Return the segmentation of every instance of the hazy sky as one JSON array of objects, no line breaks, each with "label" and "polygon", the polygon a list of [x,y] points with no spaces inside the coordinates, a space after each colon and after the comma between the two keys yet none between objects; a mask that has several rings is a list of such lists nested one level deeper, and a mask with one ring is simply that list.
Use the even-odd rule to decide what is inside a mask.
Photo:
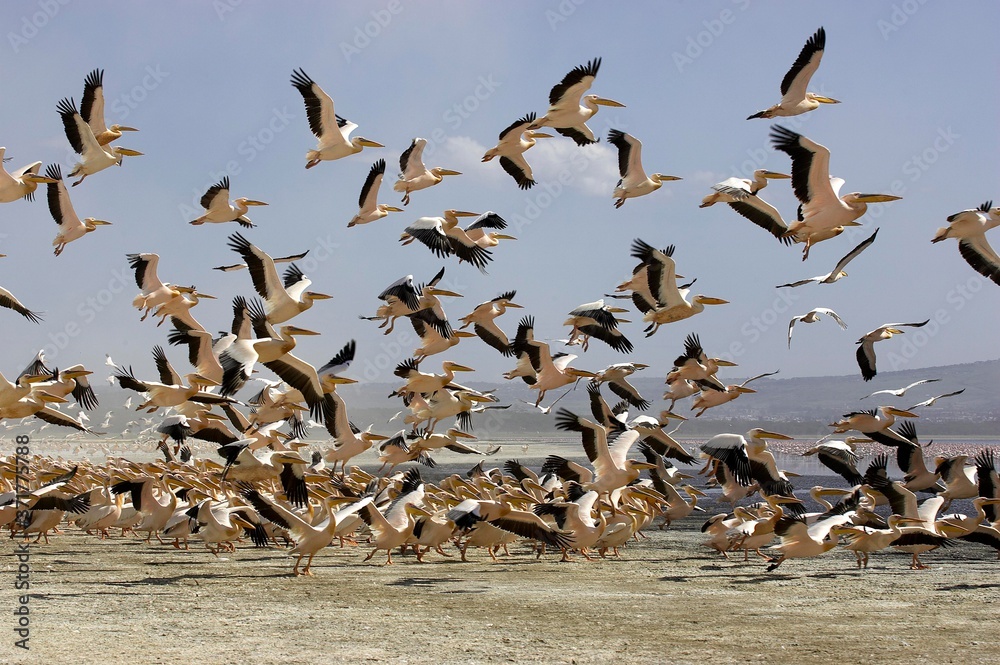
[{"label": "hazy sky", "polygon": [[[884,322],[937,319],[922,332],[879,344],[880,370],[905,369],[997,358],[1000,288],[982,279],[962,260],[953,241],[931,246],[930,239],[948,214],[1000,197],[996,86],[1000,5],[994,2],[960,3],[667,2],[350,2],[34,2],[2,3],[0,139],[14,168],[36,160],[73,165],[56,107],[62,97],[80,99],[86,74],[103,67],[108,120],[140,128],[117,143],[146,153],[89,178],[70,192],[77,213],[114,222],[52,255],[55,228],[42,195],[0,206],[0,283],[46,319],[40,326],[1,310],[2,372],[11,378],[44,345],[53,364],[100,366],[106,353],[152,379],[151,347],[166,342],[167,327],[140,321],[130,302],[137,292],[125,253],[157,252],[163,281],[192,285],[221,299],[200,304],[193,313],[212,332],[230,327],[232,297],[253,294],[247,273],[219,273],[211,267],[240,260],[225,244],[236,225],[188,226],[203,191],[228,173],[234,194],[270,202],[249,214],[260,226],[244,234],[272,256],[312,249],[302,266],[316,290],[334,295],[294,321],[324,335],[301,340],[297,354],[319,366],[352,337],[358,340],[357,379],[395,380],[386,370],[410,355],[418,340],[405,322],[388,338],[357,315],[375,313],[378,292],[404,274],[425,282],[444,264],[447,285],[466,297],[444,304],[452,322],[502,291],[515,289],[540,338],[566,337],[566,312],[611,290],[631,273],[629,246],[637,236],[659,247],[675,243],[678,272],[699,279],[694,291],[732,301],[643,339],[641,316],[633,311],[622,331],[636,344],[631,358],[665,374],[688,332],[697,332],[711,355],[728,354],[740,364],[729,377],[781,369],[781,377],[856,373],[854,340]],[[847,180],[843,192],[901,192],[903,201],[873,206],[863,229],[817,245],[808,261],[723,205],[698,209],[711,184],[759,167],[789,172],[789,158],[769,147],[770,121],[744,118],[778,101],[781,79],[810,35],[822,25],[827,30],[827,52],[810,88],[843,101],[782,123],[831,148],[832,173]],[[592,92],[626,103],[626,109],[603,108],[590,125],[603,138],[612,126],[642,139],[645,169],[683,177],[651,195],[612,208],[618,160],[606,141],[582,149],[563,137],[542,142],[526,154],[540,185],[521,192],[496,163],[479,163],[501,129],[529,111],[545,113],[549,89],[572,68],[598,56],[604,60]],[[399,246],[398,235],[409,222],[450,208],[500,213],[517,239],[496,249],[488,277],[454,259],[440,261],[421,245]],[[374,224],[348,229],[366,173],[378,157],[389,163],[379,202],[400,203],[392,189],[400,153],[416,135],[430,139],[425,162],[465,173],[414,195],[406,210]],[[358,133],[388,146],[305,170],[305,153],[316,145],[290,74],[300,66],[334,98],[337,112],[360,125]],[[446,357],[479,368],[474,380],[493,381],[513,364],[476,339],[426,362],[433,369]],[[776,290],[774,285],[823,273],[877,226],[878,239],[837,284]],[[785,348],[788,319],[818,306],[832,307],[849,323],[845,332],[829,320],[797,327],[791,350]],[[797,205],[787,181],[775,181],[762,194],[790,220]],[[627,359],[597,342],[575,366],[592,370]],[[512,336],[521,312],[513,311],[498,322]],[[168,351],[179,371],[188,371],[184,352]]]}]

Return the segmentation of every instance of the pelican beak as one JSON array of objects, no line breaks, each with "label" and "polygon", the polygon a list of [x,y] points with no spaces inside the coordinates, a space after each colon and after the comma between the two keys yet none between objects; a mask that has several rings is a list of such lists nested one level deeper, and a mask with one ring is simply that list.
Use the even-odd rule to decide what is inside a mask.
[{"label": "pelican beak", "polygon": [[370,147],[381,148],[385,147],[384,145],[372,140],[367,139],[362,137],[358,137],[358,143],[365,147]]},{"label": "pelican beak", "polygon": [[515,308],[519,309],[524,307],[520,305],[512,302],[507,302],[506,307],[511,308]]},{"label": "pelican beak", "polygon": [[569,375],[583,378],[596,378],[596,374],[592,372],[574,369],[575,368],[568,368],[564,371]]},{"label": "pelican beak", "polygon": [[294,326],[286,326],[286,330],[291,333],[297,335],[320,335],[320,333],[306,329],[301,328]]},{"label": "pelican beak", "polygon": [[333,296],[321,293],[309,291],[305,292],[315,300],[332,299]]},{"label": "pelican beak", "polygon": [[91,220],[91,223],[96,226],[111,225],[113,225],[111,223],[107,221],[94,219],[95,220]]},{"label": "pelican beak", "polygon": [[465,211],[460,211],[454,210],[450,212],[457,217],[474,217],[478,216],[478,213]]},{"label": "pelican beak", "polygon": [[454,430],[454,436],[462,438],[472,439],[474,440],[478,438],[476,436],[459,430]]},{"label": "pelican beak", "polygon": [[655,469],[657,465],[646,462],[633,461],[632,466],[637,469]]},{"label": "pelican beak", "polygon": [[720,367],[732,367],[739,366],[735,363],[730,361],[719,359],[715,359],[716,365]]},{"label": "pelican beak", "polygon": [[352,379],[347,377],[334,376],[330,376],[325,379],[325,381],[335,384],[350,384],[357,383],[357,380]]},{"label": "pelican beak", "polygon": [[753,389],[747,388],[743,386],[736,386],[736,391],[742,394],[745,393],[754,393],[757,392]]},{"label": "pelican beak", "polygon": [[127,126],[119,126],[121,125],[117,126],[118,131],[127,132],[125,131],[132,132],[136,132],[141,131],[136,128],[131,127]]},{"label": "pelican beak", "polygon": [[683,178],[676,176],[662,174],[658,174],[660,181],[679,181]]},{"label": "pelican beak", "polygon": [[126,148],[118,147],[114,150],[120,155],[125,156],[141,156],[144,154],[138,151]]},{"label": "pelican beak", "polygon": [[207,299],[217,299],[216,297],[209,294],[200,293],[196,293],[198,298]]},{"label": "pelican beak", "polygon": [[517,238],[513,236],[505,234],[493,233],[495,234],[491,234],[494,239],[499,240],[516,240]]},{"label": "pelican beak", "polygon": [[94,373],[92,371],[84,370],[75,370],[73,371],[64,372],[64,376],[70,378],[74,378],[90,375]]},{"label": "pelican beak", "polygon": [[789,179],[792,177],[786,174],[770,171],[764,171],[762,175],[768,179]]},{"label": "pelican beak", "polygon": [[901,517],[901,518],[897,520],[897,524],[912,526],[919,526],[923,524],[923,520],[916,518]]},{"label": "pelican beak", "polygon": [[386,211],[391,212],[404,212],[402,211],[404,210],[397,207],[385,205],[383,209]]},{"label": "pelican beak", "polygon": [[900,200],[902,197],[885,194],[858,194],[856,200],[866,203],[888,202],[891,201]]},{"label": "pelican beak", "polygon": [[436,172],[441,176],[449,176],[460,175],[463,173],[448,169],[439,168]]},{"label": "pelican beak", "polygon": [[813,95],[812,98],[815,101],[825,104],[836,104],[841,103],[840,101],[832,98],[818,95]]},{"label": "pelican beak", "polygon": [[269,204],[268,203],[260,201],[254,200],[246,200],[244,203],[249,206],[266,206]]},{"label": "pelican beak", "polygon": [[58,180],[44,176],[39,175],[31,173],[27,173],[22,176],[22,178],[20,179],[35,183],[39,183],[52,184],[59,182]]},{"label": "pelican beak", "polygon": [[919,418],[918,414],[909,411],[893,408],[895,407],[889,407],[886,411],[892,415],[900,417],[911,418]]},{"label": "pelican beak", "polygon": [[387,440],[390,438],[383,435],[372,433],[367,433],[366,436],[369,440],[374,441],[382,441]]},{"label": "pelican beak", "polygon": [[627,319],[619,318],[616,317],[615,320],[616,322],[621,323],[630,323],[633,321]]},{"label": "pelican beak", "polygon": [[708,495],[704,492],[698,489],[688,485],[685,485],[681,488],[688,494],[692,496],[704,497]]},{"label": "pelican beak", "polygon": [[192,378],[203,385],[212,386],[219,386],[222,385],[218,382],[199,374],[195,374]]},{"label": "pelican beak", "polygon": [[863,226],[863,224],[859,222],[855,221],[851,221],[849,222],[845,222],[841,225],[842,229],[843,227],[856,226]]},{"label": "pelican beak", "polygon": [[453,371],[457,371],[474,372],[474,369],[463,365],[453,363],[449,365]]},{"label": "pelican beak", "polygon": [[542,132],[532,130],[528,130],[527,133],[528,138],[534,139],[547,138],[553,138],[553,135]]},{"label": "pelican beak", "polygon": [[700,303],[708,305],[716,305],[729,304],[729,302],[723,299],[712,297],[703,296],[697,299]]},{"label": "pelican beak", "polygon": [[205,412],[202,416],[202,418],[210,420],[225,421],[229,420],[225,417],[211,412]]},{"label": "pelican beak", "polygon": [[628,309],[616,307],[608,307],[607,306],[606,311],[613,313],[625,313],[629,311]]},{"label": "pelican beak", "polygon": [[794,438],[789,436],[778,433],[771,432],[767,431],[761,431],[758,435],[759,438],[771,439],[776,440],[791,440]]},{"label": "pelican beak", "polygon": [[463,297],[462,295],[452,291],[442,289],[438,289],[434,287],[429,287],[426,291],[428,294],[436,296]]},{"label": "pelican beak", "polygon": [[615,107],[624,108],[625,105],[616,101],[605,98],[597,97],[593,100],[595,104],[603,106]]},{"label": "pelican beak", "polygon": [[60,397],[55,396],[49,393],[43,391],[39,393],[39,397],[41,401],[49,403],[66,403],[67,400]]},{"label": "pelican beak", "polygon": [[665,421],[671,419],[682,420],[688,420],[685,416],[680,415],[668,410],[663,410],[660,414],[660,420]]},{"label": "pelican beak", "polygon": [[465,338],[472,338],[476,337],[476,335],[467,331],[454,331],[453,334],[454,337]]}]

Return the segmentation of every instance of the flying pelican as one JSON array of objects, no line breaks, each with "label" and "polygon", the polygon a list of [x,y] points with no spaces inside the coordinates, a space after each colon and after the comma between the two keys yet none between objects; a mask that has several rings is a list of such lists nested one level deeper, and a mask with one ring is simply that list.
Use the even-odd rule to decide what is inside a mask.
[{"label": "flying pelican", "polygon": [[427,169],[422,160],[422,154],[427,142],[424,138],[416,137],[412,141],[410,146],[401,154],[399,162],[401,172],[399,178],[393,187],[394,191],[404,193],[402,201],[404,205],[408,205],[411,192],[427,188],[442,182],[444,176],[462,175],[460,172],[439,167]]},{"label": "flying pelican", "polygon": [[[29,201],[33,200],[35,191],[39,183],[53,183],[53,179],[38,174],[43,162],[38,161],[10,173],[0,166],[0,203],[8,203],[23,198]],[[0,147],[0,164],[10,158],[4,158],[6,147]]]},{"label": "flying pelican", "polygon": [[860,432],[865,436],[887,446],[912,445],[912,441],[890,429],[896,417],[915,418],[919,416],[906,410],[884,405],[874,409],[851,412],[843,415],[842,419],[830,425],[836,433],[843,433],[850,430],[855,430]]},{"label": "flying pelican", "polygon": [[110,222],[88,217],[81,221],[74,210],[66,187],[63,181],[60,167],[56,164],[50,164],[46,170],[46,175],[53,181],[47,184],[47,195],[50,213],[60,228],[53,242],[55,256],[61,255],[67,244],[93,231],[99,226],[110,225]]},{"label": "flying pelican", "polygon": [[727,403],[737,398],[742,394],[756,392],[755,390],[745,387],[748,383],[761,378],[773,375],[779,373],[776,371],[758,375],[750,378],[738,385],[728,385],[722,390],[715,388],[704,386],[700,394],[693,400],[691,410],[700,409],[696,416],[699,417],[708,409]]},{"label": "flying pelican", "polygon": [[868,381],[876,376],[876,358],[874,348],[876,342],[888,339],[897,334],[904,334],[900,327],[922,327],[928,323],[930,319],[917,323],[893,323],[885,324],[867,333],[855,343],[860,345],[856,353],[857,360],[864,380]]},{"label": "flying pelican", "polygon": [[143,315],[139,321],[144,321],[152,310],[180,296],[182,292],[189,292],[193,290],[188,288],[161,282],[157,274],[159,255],[154,253],[134,253],[126,255],[130,267],[135,270],[135,280],[141,291],[133,300],[133,306],[142,311]]},{"label": "flying pelican", "polygon": [[[280,257],[273,257],[272,260],[275,263],[287,263],[297,261],[304,258],[308,255],[309,250],[297,254]],[[226,272],[238,271],[243,269],[247,269],[247,264],[243,263],[235,264],[215,267],[212,269]]]},{"label": "flying pelican", "polygon": [[76,109],[75,103],[72,99],[64,98],[57,107],[63,122],[66,135],[74,151],[81,156],[81,161],[75,165],[68,175],[72,177],[78,175],[82,177],[72,184],[78,186],[87,176],[114,165],[121,165],[124,156],[139,156],[144,153],[117,146],[105,148],[99,144],[91,128]]},{"label": "flying pelican", "polygon": [[646,337],[653,335],[661,325],[688,318],[703,311],[705,305],[715,305],[728,304],[726,300],[696,294],[689,303],[686,299],[688,290],[678,289],[676,281],[676,266],[672,258],[673,246],[669,246],[666,252],[660,251],[639,239],[635,239],[632,245],[631,255],[642,260],[647,267],[647,278],[652,302],[639,298],[633,298],[637,307],[644,313],[643,320],[650,323],[646,330]]},{"label": "flying pelican", "polygon": [[622,308],[607,306],[602,298],[597,301],[583,304],[568,313],[570,318],[565,321],[563,325],[568,325],[572,327],[567,345],[580,343],[583,351],[587,351],[591,336],[608,344],[613,350],[624,353],[630,353],[633,348],[632,344],[618,329],[618,322],[628,322],[617,318],[615,314],[627,312]]},{"label": "flying pelican", "polygon": [[398,364],[393,373],[406,381],[405,385],[396,390],[393,394],[408,397],[419,394],[430,394],[449,386],[455,380],[455,372],[474,372],[473,368],[450,361],[443,361],[442,366],[443,374],[436,374],[419,371],[419,364],[415,359],[411,358]]},{"label": "flying pelican", "polygon": [[789,349],[794,327],[797,322],[808,323],[812,323],[816,322],[820,319],[820,315],[824,314],[829,316],[835,320],[841,328],[846,330],[847,324],[833,310],[828,308],[819,307],[813,309],[805,314],[797,316],[793,316],[789,323],[788,330],[788,347]]},{"label": "flying pelican", "polygon": [[601,64],[601,58],[595,58],[586,64],[576,67],[563,77],[561,82],[552,88],[549,95],[550,108],[542,118],[528,125],[527,129],[534,130],[544,127],[553,127],[559,134],[571,138],[580,146],[596,143],[597,139],[586,123],[599,110],[598,106],[624,107],[624,104],[592,94],[584,96],[585,92],[591,87]]},{"label": "flying pelican", "polygon": [[282,323],[311,308],[315,300],[329,299],[333,296],[306,290],[312,283],[294,263],[285,271],[283,283],[279,278],[273,259],[237,232],[229,237],[229,248],[240,254],[248,266],[255,290],[264,299],[267,319],[271,323]]},{"label": "flying pelican", "polygon": [[[444,258],[454,254],[462,261],[468,262],[484,273],[486,265],[492,260],[492,252],[479,244],[472,238],[470,232],[477,229],[489,228],[504,229],[507,225],[506,221],[494,212],[480,214],[450,209],[445,211],[443,217],[421,217],[406,228],[400,238],[402,244],[407,245],[417,240],[429,248],[435,255]],[[458,217],[477,217],[476,221],[465,230],[458,226]],[[494,237],[512,238],[494,234]]]},{"label": "flying pelican", "polygon": [[856,441],[854,437],[849,437],[845,440],[822,440],[801,454],[805,456],[816,455],[818,460],[825,466],[845,479],[851,487],[860,485],[865,481],[856,466],[860,458],[856,452]]},{"label": "flying pelican", "polygon": [[860,226],[856,220],[864,215],[867,210],[867,203],[895,201],[902,197],[884,194],[865,194],[854,192],[837,197],[844,182],[841,178],[830,178],[829,165],[830,153],[827,148],[799,134],[780,126],[774,126],[770,134],[774,148],[789,155],[792,160],[792,179],[793,191],[801,203],[800,220],[790,225],[787,234],[797,242],[805,243],[802,260],[808,258],[809,249],[813,244],[840,235],[846,226]]},{"label": "flying pelican", "polygon": [[377,297],[385,303],[379,307],[375,316],[360,316],[365,320],[381,320],[380,328],[388,326],[383,334],[388,335],[393,331],[396,319],[404,316],[409,317],[424,309],[434,309],[434,315],[432,324],[438,327],[443,336],[451,337],[450,327],[443,327],[447,320],[438,296],[463,297],[458,293],[442,289],[437,286],[444,277],[445,269],[443,268],[425,285],[418,287],[413,284],[413,275],[407,275],[391,284]]},{"label": "flying pelican", "polygon": [[362,151],[363,147],[386,147],[381,144],[360,136],[350,139],[350,134],[358,125],[335,114],[333,100],[301,68],[293,71],[291,83],[302,95],[310,128],[318,140],[316,149],[308,151],[306,169],[311,168],[323,160],[336,160]]},{"label": "flying pelican", "polygon": [[703,198],[700,208],[708,207],[716,203],[727,203],[734,211],[767,231],[784,244],[790,244],[791,240],[786,234],[788,229],[779,212],[771,205],[758,196],[758,192],[767,186],[768,179],[790,179],[789,175],[763,169],[756,169],[753,175],[753,179],[729,178],[713,186],[713,193]]},{"label": "flying pelican", "polygon": [[520,321],[513,345],[514,354],[518,359],[517,369],[504,374],[505,378],[510,379],[520,375],[532,390],[538,390],[538,396],[534,405],[538,407],[547,392],[575,382],[580,378],[594,378],[596,374],[569,367],[569,363],[578,357],[572,354],[558,354],[553,356],[546,342],[535,340],[533,332],[534,318],[529,316]]},{"label": "flying pelican", "polygon": [[0,286],[0,307],[6,307],[20,314],[27,319],[35,323],[40,323],[41,319],[41,313],[30,310],[21,303],[11,292]]},{"label": "flying pelican", "polygon": [[156,345],[153,352],[159,375],[160,381],[141,381],[136,378],[131,368],[118,370],[114,377],[123,388],[147,394],[147,399],[136,410],[149,407],[149,413],[159,408],[181,406],[186,400],[211,404],[234,402],[230,398],[206,392],[202,388],[219,385],[218,383],[192,372],[181,378],[171,367],[162,348]]},{"label": "flying pelican", "polygon": [[512,290],[501,294],[492,300],[479,304],[470,314],[458,320],[462,322],[461,331],[471,325],[474,331],[482,340],[505,356],[509,356],[513,354],[507,335],[495,324],[495,319],[505,313],[508,308],[523,308],[512,301],[517,292]]},{"label": "flying pelican", "polygon": [[868,238],[860,243],[840,260],[832,271],[826,274],[785,284],[779,285],[776,288],[801,286],[810,283],[815,282],[819,284],[831,284],[848,275],[844,269],[847,264],[855,258],[869,246],[874,242],[879,229],[876,229],[874,233]]},{"label": "flying pelican", "polygon": [[964,388],[957,391],[947,393],[935,396],[911,406],[908,410],[912,410],[918,408],[926,406],[932,406],[937,400],[958,395],[963,393],[965,390]]},{"label": "flying pelican", "polygon": [[884,394],[892,395],[896,397],[902,397],[909,390],[919,385],[933,382],[937,382],[942,379],[926,379],[920,380],[898,389],[889,389],[876,391],[860,398],[862,400],[875,395]]},{"label": "flying pelican", "polygon": [[107,127],[105,123],[104,112],[105,101],[103,91],[103,69],[94,69],[87,75],[80,110],[81,117],[89,126],[99,145],[104,146],[121,137],[123,132],[131,132],[140,130],[130,127],[116,124]]},{"label": "flying pelican", "polygon": [[386,164],[384,159],[379,159],[372,166],[360,193],[359,202],[359,211],[348,223],[348,228],[361,224],[372,222],[387,216],[389,212],[403,212],[400,208],[384,204],[378,204],[377,199],[385,170]]},{"label": "flying pelican", "polygon": [[649,365],[641,363],[615,363],[596,373],[592,383],[596,384],[607,383],[610,390],[619,397],[625,400],[638,409],[643,410],[648,409],[651,404],[648,400],[644,399],[635,387],[627,381],[627,377],[638,371],[648,368]]},{"label": "flying pelican", "polygon": [[804,520],[797,517],[781,517],[775,525],[775,534],[781,538],[781,543],[775,547],[781,553],[780,557],[772,562],[767,568],[767,572],[775,571],[786,559],[817,556],[834,548],[839,544],[839,539],[831,536],[831,531],[834,527],[841,526],[850,522],[851,516],[844,514],[830,516],[816,522],[810,526]]},{"label": "flying pelican", "polygon": [[550,134],[529,130],[528,126],[536,120],[536,114],[531,112],[513,123],[499,134],[499,140],[496,146],[486,152],[481,161],[487,162],[498,156],[500,165],[508,174],[512,176],[520,189],[529,189],[536,184],[534,180],[531,168],[524,158],[523,153],[535,145],[536,139],[553,137]]},{"label": "flying pelican", "polygon": [[617,129],[609,129],[608,141],[618,149],[618,156],[620,179],[615,188],[612,195],[616,200],[614,205],[616,209],[622,206],[627,198],[633,198],[653,192],[660,188],[663,182],[681,180],[679,177],[655,173],[647,177],[641,162],[641,155],[642,143],[636,138]]},{"label": "flying pelican", "polygon": [[947,217],[950,226],[939,228],[931,242],[937,243],[949,238],[958,238],[960,255],[978,272],[1000,286],[1000,258],[984,236],[987,231],[1000,225],[1000,207],[992,207],[992,201],[987,201],[978,208],[960,212]]},{"label": "flying pelican", "polygon": [[841,102],[831,98],[806,91],[811,78],[820,65],[825,47],[825,30],[822,26],[806,42],[792,66],[783,79],[781,85],[782,98],[779,103],[767,109],[751,115],[746,119],[793,116],[814,110],[821,104],[835,104]]},{"label": "flying pelican", "polygon": [[671,384],[682,379],[724,390],[726,386],[715,377],[720,367],[735,367],[736,363],[719,358],[709,358],[703,349],[698,335],[691,333],[684,339],[684,354],[674,359],[674,368],[667,374],[666,383]]},{"label": "flying pelican", "polygon": [[249,210],[248,206],[267,206],[267,203],[242,197],[234,199],[233,203],[229,204],[229,190],[230,184],[229,177],[225,176],[222,180],[210,187],[202,197],[200,201],[201,206],[206,209],[206,213],[189,223],[193,225],[200,225],[206,223],[215,223],[236,222],[247,229],[255,226],[244,214]]}]

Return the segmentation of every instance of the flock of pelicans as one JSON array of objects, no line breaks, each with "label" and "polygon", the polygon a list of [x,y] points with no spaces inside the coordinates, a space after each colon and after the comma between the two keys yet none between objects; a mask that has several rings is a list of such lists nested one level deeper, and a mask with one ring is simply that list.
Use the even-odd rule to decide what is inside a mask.
[{"label": "flock of pelicans", "polygon": [[[273,258],[242,234],[255,226],[246,213],[265,202],[243,197],[231,201],[228,177],[204,193],[205,213],[190,224],[237,223],[227,245],[242,261],[219,270],[246,271],[259,298],[235,297],[229,332],[215,338],[191,313],[206,293],[160,280],[157,253],[128,254],[139,291],[132,304],[147,317],[172,324],[166,342],[186,348],[192,369],[181,376],[160,345],[152,349],[157,378],[107,360],[112,382],[143,397],[138,407],[163,418],[151,426],[165,459],[144,464],[111,457],[104,465],[34,456],[0,461],[0,522],[15,535],[47,539],[66,520],[105,540],[113,527],[187,549],[190,537],[201,541],[216,555],[248,535],[255,545],[292,544],[295,574],[310,574],[314,556],[333,541],[368,539],[374,554],[412,549],[418,560],[454,541],[464,561],[468,547],[485,548],[492,558],[514,540],[527,539],[538,553],[613,554],[656,521],[665,526],[692,514],[705,494],[672,464],[694,465],[697,458],[666,431],[677,401],[691,397],[696,416],[752,392],[747,385],[773,371],[730,385],[717,378],[718,369],[734,364],[706,354],[697,335],[690,334],[667,379],[669,406],[657,417],[628,414],[653,406],[627,379],[649,365],[624,361],[593,372],[570,366],[579,356],[555,350],[535,335],[533,316],[521,318],[511,339],[496,322],[509,309],[520,309],[511,290],[477,306],[453,329],[441,300],[461,295],[441,287],[445,268],[421,285],[410,274],[385,287],[373,319],[389,335],[402,317],[412,325],[422,344],[394,370],[402,383],[390,396],[402,400],[405,427],[390,437],[356,426],[338,392],[357,350],[353,340],[319,368],[294,355],[297,337],[319,334],[288,322],[330,295],[310,290],[311,281],[294,262],[306,254]],[[723,554],[755,551],[776,567],[788,558],[813,557],[842,544],[866,567],[869,554],[889,547],[912,553],[912,568],[923,567],[919,554],[966,539],[1000,549],[1000,489],[993,452],[937,458],[929,466],[911,420],[917,409],[962,392],[958,389],[903,409],[891,406],[849,413],[832,425],[835,433],[858,432],[842,440],[822,440],[808,451],[845,480],[846,487],[810,490],[821,511],[808,512],[766,442],[789,437],[762,429],[714,436],[697,451],[707,462],[699,473],[734,509],[705,521],[706,545]],[[423,361],[475,336],[514,363],[504,379],[520,378],[538,395],[532,405],[548,415],[561,397],[543,407],[547,394],[588,378],[589,418],[559,407],[554,415],[556,429],[579,434],[588,463],[550,455],[538,471],[512,461],[427,483],[412,463],[431,467],[439,451],[488,456],[470,443],[475,415],[501,406],[494,394],[456,383],[456,374],[472,368],[446,360],[440,373],[421,371]],[[864,215],[868,203],[892,201],[900,197],[857,192],[838,196],[844,181],[830,176],[828,148],[777,125],[771,132],[774,148],[791,157],[791,175],[759,169],[751,179],[731,178],[714,186],[701,207],[724,203],[786,245],[803,244],[803,261],[814,244],[836,237]],[[583,304],[569,313],[567,345],[586,351],[594,339],[626,354],[633,351],[611,299],[629,301],[642,314],[646,336],[726,300],[689,293],[693,281],[679,285],[673,246],[660,249],[638,238],[631,246],[632,275],[603,300]],[[624,106],[588,92],[602,63],[598,58],[569,72],[551,91],[546,114],[529,113],[506,128],[482,161],[497,160],[522,190],[536,184],[525,154],[550,129],[584,146],[598,141],[586,123],[602,106]],[[91,434],[86,413],[99,405],[83,365],[50,369],[41,353],[11,382],[0,374],[0,421],[34,418]],[[66,98],[57,105],[68,140],[82,160],[68,173],[74,185],[138,152],[113,145],[130,127],[104,124],[103,70],[86,77],[81,106]],[[452,256],[485,271],[508,226],[500,215],[451,209],[406,226],[401,243],[419,242],[444,261]],[[0,177],[0,202],[30,199],[42,183],[58,229],[55,254],[108,222],[76,215],[59,166],[35,163]],[[319,144],[306,155],[308,169],[382,144],[350,133],[358,126],[335,113],[332,99],[301,69],[291,75]],[[956,238],[963,258],[978,272],[1000,285],[1000,262],[984,233],[1000,223],[1000,209],[988,204],[952,215],[932,242]],[[791,117],[837,101],[805,90],[826,48],[822,27],[807,42],[781,84],[781,102],[749,118]],[[615,208],[678,177],[643,171],[640,140],[612,128],[607,140],[618,149],[621,180],[613,191]],[[416,137],[400,158],[400,176],[393,188],[407,205],[413,194],[460,172],[422,163],[425,140]],[[403,209],[377,202],[386,165],[380,158],[370,169],[349,227],[374,222]],[[875,344],[926,322],[883,324],[858,340],[857,363],[866,382],[876,375]],[[792,224],[758,196],[770,180],[789,179],[801,206]],[[782,285],[831,284],[847,276],[844,268],[875,242],[877,230],[823,275]],[[894,450],[902,480],[890,478],[886,453],[876,455],[861,474],[856,445],[870,440]],[[382,468],[373,475],[349,463],[377,444]],[[796,323],[813,323],[825,314],[846,328],[838,313],[818,307],[789,321],[788,343]],[[0,304],[37,323],[42,317],[0,287]],[[304,439],[311,427],[325,427],[333,443],[310,452]],[[218,460],[192,455],[191,438],[217,444]],[[972,499],[973,515],[941,514],[953,500]],[[252,397],[235,397],[251,381],[261,387]],[[622,401],[609,406],[602,393],[604,386]],[[278,379],[253,377],[262,365]],[[760,551],[777,538],[776,556]],[[735,505],[757,492],[758,503]],[[889,393],[899,396],[925,380]]]}]

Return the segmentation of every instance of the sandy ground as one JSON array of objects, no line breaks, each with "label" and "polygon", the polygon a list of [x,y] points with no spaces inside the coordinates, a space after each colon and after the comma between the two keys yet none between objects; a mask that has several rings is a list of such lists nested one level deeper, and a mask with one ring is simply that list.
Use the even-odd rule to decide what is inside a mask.
[{"label": "sandy ground", "polygon": [[407,554],[385,567],[383,555],[363,564],[366,546],[325,549],[314,562],[316,578],[291,577],[291,557],[278,549],[256,550],[247,544],[219,560],[196,544],[190,553],[128,537],[102,542],[73,529],[31,549],[31,652],[13,648],[15,561],[10,553],[3,558],[5,637],[0,656],[2,662],[65,663],[381,662],[394,663],[611,663],[635,660],[681,663],[917,663],[996,663],[1000,652],[1000,564],[991,550],[970,544],[925,555],[931,570],[909,571],[907,555],[893,552],[874,555],[869,571],[856,571],[852,554],[839,549],[813,560],[790,560],[770,574],[761,559],[729,561],[699,546],[701,518],[690,518],[671,531],[648,530],[649,538],[625,548],[622,559],[559,563],[551,553],[538,560],[521,544],[495,564],[484,551],[471,552],[468,564],[431,554],[423,565]]}]

